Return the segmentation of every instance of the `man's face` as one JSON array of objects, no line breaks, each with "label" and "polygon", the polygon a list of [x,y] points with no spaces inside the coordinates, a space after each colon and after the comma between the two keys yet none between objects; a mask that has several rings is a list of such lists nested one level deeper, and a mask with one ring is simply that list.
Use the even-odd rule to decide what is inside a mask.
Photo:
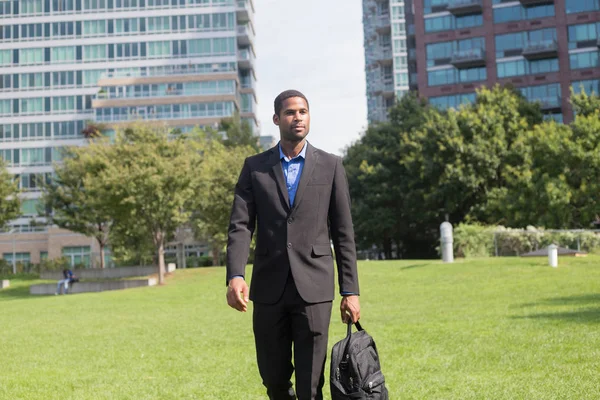
[{"label": "man's face", "polygon": [[293,142],[298,142],[305,138],[309,132],[310,128],[310,116],[307,103],[302,97],[292,97],[282,101],[282,108],[279,115],[273,115],[273,123],[279,127],[281,139]]}]

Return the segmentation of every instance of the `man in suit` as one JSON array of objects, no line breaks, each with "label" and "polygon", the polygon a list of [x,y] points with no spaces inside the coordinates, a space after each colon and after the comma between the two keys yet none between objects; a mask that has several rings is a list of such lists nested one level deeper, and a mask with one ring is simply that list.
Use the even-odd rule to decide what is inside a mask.
[{"label": "man in suit", "polygon": [[[338,272],[338,281],[342,297],[340,308],[342,321],[360,319],[359,290],[353,227],[351,217],[348,185],[341,159],[312,146],[305,140],[311,126],[308,99],[298,91],[288,89],[275,98],[273,122],[280,128],[280,142],[274,148],[246,159],[236,186],[228,234],[227,261],[227,302],[232,308],[245,313],[249,299],[254,303],[253,326],[259,371],[270,400],[300,400],[323,399],[324,371],[327,349],[328,330],[334,296],[334,266],[330,238],[334,246]],[[252,235],[256,230],[256,249],[250,289],[245,280],[245,271]],[[290,380],[295,366],[296,394]],[[294,357],[292,365],[292,345]]]}]

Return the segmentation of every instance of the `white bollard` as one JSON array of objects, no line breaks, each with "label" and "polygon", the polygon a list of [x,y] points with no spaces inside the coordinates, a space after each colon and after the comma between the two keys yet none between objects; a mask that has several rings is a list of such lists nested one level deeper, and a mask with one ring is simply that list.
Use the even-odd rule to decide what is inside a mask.
[{"label": "white bollard", "polygon": [[453,228],[450,222],[443,222],[440,226],[441,242],[442,258],[443,262],[448,263],[453,263],[454,259],[453,252]]},{"label": "white bollard", "polygon": [[548,246],[548,261],[550,266],[554,268],[557,268],[558,264],[558,247],[554,244],[552,244]]}]

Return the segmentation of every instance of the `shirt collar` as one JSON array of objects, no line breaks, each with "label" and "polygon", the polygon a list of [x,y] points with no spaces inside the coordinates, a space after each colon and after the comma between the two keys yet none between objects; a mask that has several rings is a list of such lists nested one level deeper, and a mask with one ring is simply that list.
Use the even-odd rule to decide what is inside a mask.
[{"label": "shirt collar", "polygon": [[290,162],[290,161],[298,158],[301,157],[306,160],[306,155],[307,143],[306,141],[301,151],[297,156],[292,159],[291,159],[284,155],[283,151],[282,150],[281,145],[279,142],[278,146],[280,157],[280,159],[282,159],[286,162]]}]

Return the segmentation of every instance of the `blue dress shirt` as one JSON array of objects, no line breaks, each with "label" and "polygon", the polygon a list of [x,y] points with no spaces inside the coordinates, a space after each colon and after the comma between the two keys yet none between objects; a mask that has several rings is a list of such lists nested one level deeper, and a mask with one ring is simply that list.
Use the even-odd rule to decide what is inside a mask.
[{"label": "blue dress shirt", "polygon": [[282,166],[286,182],[286,186],[289,197],[290,207],[293,206],[295,197],[305,161],[306,153],[306,143],[300,153],[295,157],[291,159],[284,155],[280,143],[278,146]]}]

